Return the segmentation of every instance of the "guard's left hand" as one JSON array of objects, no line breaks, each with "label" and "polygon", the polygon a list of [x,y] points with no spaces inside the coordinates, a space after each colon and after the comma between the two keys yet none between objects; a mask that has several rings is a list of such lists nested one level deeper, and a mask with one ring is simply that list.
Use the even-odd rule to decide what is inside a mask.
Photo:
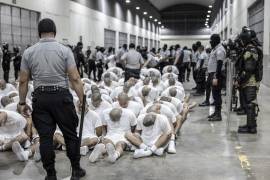
[{"label": "guard's left hand", "polygon": [[25,117],[27,117],[27,118],[31,116],[31,110],[30,106],[26,104],[27,105],[19,105],[18,103],[17,108],[18,112]]},{"label": "guard's left hand", "polygon": [[217,86],[218,84],[218,79],[213,79],[212,84],[213,86]]}]

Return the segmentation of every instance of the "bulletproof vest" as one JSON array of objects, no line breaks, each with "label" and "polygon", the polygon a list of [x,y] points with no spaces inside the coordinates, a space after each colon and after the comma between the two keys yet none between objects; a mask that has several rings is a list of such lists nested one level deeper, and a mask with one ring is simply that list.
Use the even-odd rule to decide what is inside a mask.
[{"label": "bulletproof vest", "polygon": [[8,50],[4,50],[3,53],[3,63],[5,64],[9,64],[11,60],[11,55],[9,51]]},{"label": "bulletproof vest", "polygon": [[254,47],[247,47],[247,48],[244,53],[243,56],[243,69],[246,73],[250,74],[254,74],[256,73],[256,69],[258,58],[258,53],[256,48]]}]

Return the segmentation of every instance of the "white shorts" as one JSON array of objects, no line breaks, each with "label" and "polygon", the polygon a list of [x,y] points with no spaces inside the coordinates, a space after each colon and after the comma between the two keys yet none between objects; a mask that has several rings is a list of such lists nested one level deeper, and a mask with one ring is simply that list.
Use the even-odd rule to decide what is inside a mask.
[{"label": "white shorts", "polygon": [[82,140],[89,138],[89,139],[98,138],[97,135],[92,134],[84,135],[83,133],[82,138]]},{"label": "white shorts", "polygon": [[141,137],[140,137],[144,144],[150,147],[152,147],[154,144],[155,146],[155,144],[160,137],[159,135],[157,138],[156,136],[156,138],[152,140],[144,139]]},{"label": "white shorts", "polygon": [[103,138],[111,140],[115,146],[118,142],[122,141],[120,142],[124,142],[129,146],[130,145],[129,141],[126,139],[124,134],[110,134],[112,135],[107,135]]}]

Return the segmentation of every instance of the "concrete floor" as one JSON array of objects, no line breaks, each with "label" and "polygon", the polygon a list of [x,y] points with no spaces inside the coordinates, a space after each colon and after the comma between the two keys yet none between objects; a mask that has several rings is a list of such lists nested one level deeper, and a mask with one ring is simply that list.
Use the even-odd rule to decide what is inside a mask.
[{"label": "concrete floor", "polygon": [[[229,132],[226,133],[227,119],[223,111],[223,122],[209,123],[206,118],[209,112],[208,108],[203,108],[197,107],[190,115],[181,132],[181,136],[177,141],[177,154],[173,155],[166,155],[160,158],[154,157],[143,159],[133,160],[131,153],[126,153],[113,165],[109,163],[104,159],[94,164],[88,163],[88,156],[81,159],[82,167],[86,168],[87,172],[86,180],[177,180],[259,180],[269,180],[270,174],[270,150],[269,146],[270,142],[270,122],[267,117],[270,113],[270,89],[262,85],[258,100],[260,105],[261,110],[258,122],[259,135],[238,135],[236,132],[238,125],[245,123],[245,116],[240,117],[233,114],[230,123]],[[40,180],[44,179],[45,173],[42,168],[42,163],[36,163],[32,160],[26,163],[18,162],[12,152],[0,153],[0,180]],[[59,179],[66,179],[70,174],[70,166],[64,152],[57,152],[56,165]],[[195,85],[192,83],[186,83],[186,91],[189,91]],[[203,97],[196,97],[191,100],[199,102],[203,101]]]}]

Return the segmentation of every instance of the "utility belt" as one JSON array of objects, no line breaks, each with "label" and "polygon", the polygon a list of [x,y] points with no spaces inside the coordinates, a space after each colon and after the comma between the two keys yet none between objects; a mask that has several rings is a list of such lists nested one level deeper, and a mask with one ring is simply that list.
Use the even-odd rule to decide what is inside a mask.
[{"label": "utility belt", "polygon": [[49,93],[64,92],[68,92],[70,91],[66,88],[65,88],[58,86],[40,86],[34,90],[34,94],[37,93]]}]

